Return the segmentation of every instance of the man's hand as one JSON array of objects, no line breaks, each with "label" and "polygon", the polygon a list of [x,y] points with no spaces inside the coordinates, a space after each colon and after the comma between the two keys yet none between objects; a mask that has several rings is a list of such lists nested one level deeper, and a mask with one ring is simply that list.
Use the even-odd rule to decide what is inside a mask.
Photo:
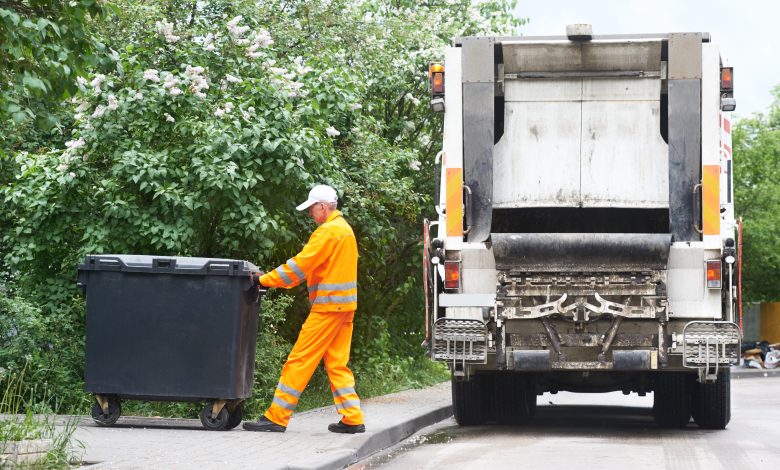
[{"label": "man's hand", "polygon": [[258,288],[262,286],[260,282],[260,277],[265,273],[261,272],[251,272],[249,273],[250,279],[250,283],[253,288]]}]

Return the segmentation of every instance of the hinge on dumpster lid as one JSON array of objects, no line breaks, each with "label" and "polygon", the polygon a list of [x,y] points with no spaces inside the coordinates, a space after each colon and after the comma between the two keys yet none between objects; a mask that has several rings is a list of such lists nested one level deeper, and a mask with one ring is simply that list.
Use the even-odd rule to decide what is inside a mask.
[{"label": "hinge on dumpster lid", "polygon": [[434,345],[433,350],[433,359],[450,362],[454,375],[459,376],[464,375],[465,363],[472,363],[485,364],[487,360],[487,326],[481,320],[440,318],[434,323],[433,334]]}]

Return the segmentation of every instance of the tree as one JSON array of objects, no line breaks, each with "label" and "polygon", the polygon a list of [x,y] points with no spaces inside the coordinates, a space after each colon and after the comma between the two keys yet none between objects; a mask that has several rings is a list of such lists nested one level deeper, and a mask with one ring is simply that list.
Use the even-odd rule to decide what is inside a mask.
[{"label": "tree", "polygon": [[[355,337],[357,367],[385,367],[391,358],[420,356],[422,335],[421,243],[420,230],[423,213],[432,210],[433,157],[440,148],[441,117],[430,112],[427,100],[427,65],[442,56],[442,49],[455,36],[484,33],[510,33],[520,22],[511,16],[512,5],[496,1],[409,2],[361,1],[245,1],[120,0],[116,9],[95,30],[108,50],[115,50],[115,69],[92,68],[75,82],[78,89],[63,115],[63,143],[15,151],[14,175],[0,193],[6,209],[0,217],[1,266],[8,270],[16,293],[27,299],[37,298],[43,315],[75,303],[74,267],[88,253],[113,252],[242,258],[271,269],[298,250],[313,227],[293,208],[315,182],[326,182],[339,189],[344,212],[356,230],[360,251],[360,304]],[[308,309],[305,290],[300,289],[288,310],[283,335],[290,339]],[[265,338],[278,334],[269,324]]]},{"label": "tree", "polygon": [[104,45],[93,36],[91,29],[93,20],[106,14],[104,0],[85,0],[63,1],[41,0],[7,0],[0,7],[0,85],[0,122],[5,126],[17,125],[36,120],[42,127],[51,127],[58,123],[51,106],[76,93],[76,76],[85,73],[85,68],[97,66],[106,61]]},{"label": "tree", "polygon": [[743,263],[744,297],[746,301],[780,301],[780,239],[777,235],[777,229],[780,225],[780,85],[772,90],[775,98],[767,113],[739,120],[734,127],[733,138],[735,202],[737,211],[744,219]]}]

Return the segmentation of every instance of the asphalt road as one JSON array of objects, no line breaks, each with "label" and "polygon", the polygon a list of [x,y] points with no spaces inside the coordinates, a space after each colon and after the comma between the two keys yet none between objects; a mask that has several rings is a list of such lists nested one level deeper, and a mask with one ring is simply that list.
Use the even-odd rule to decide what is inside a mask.
[{"label": "asphalt road", "polygon": [[662,430],[654,425],[651,414],[652,394],[642,397],[635,395],[625,396],[618,392],[606,394],[576,394],[570,393],[548,394],[538,397],[539,405],[534,423],[520,427],[495,426],[459,427],[452,418],[422,430],[400,444],[358,464],[351,466],[350,470],[377,468],[390,469],[437,469],[446,468],[490,470],[527,468],[548,470],[563,469],[635,470],[648,469],[724,470],[777,468],[780,463],[780,376],[732,380],[732,420],[725,431],[703,431],[692,423],[682,430]]}]

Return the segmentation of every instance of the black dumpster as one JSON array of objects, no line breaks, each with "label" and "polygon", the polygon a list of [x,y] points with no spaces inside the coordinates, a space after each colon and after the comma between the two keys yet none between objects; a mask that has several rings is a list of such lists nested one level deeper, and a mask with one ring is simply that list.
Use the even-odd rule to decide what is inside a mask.
[{"label": "black dumpster", "polygon": [[243,412],[242,402],[251,395],[255,357],[259,298],[264,292],[251,285],[250,273],[259,271],[256,266],[246,261],[219,259],[130,255],[88,255],[78,269],[78,284],[86,295],[86,347],[85,390],[97,398],[92,410],[93,419],[101,425],[113,425],[121,414],[121,400],[131,400],[207,402],[199,416],[205,428],[216,430],[231,429],[241,423]]}]

